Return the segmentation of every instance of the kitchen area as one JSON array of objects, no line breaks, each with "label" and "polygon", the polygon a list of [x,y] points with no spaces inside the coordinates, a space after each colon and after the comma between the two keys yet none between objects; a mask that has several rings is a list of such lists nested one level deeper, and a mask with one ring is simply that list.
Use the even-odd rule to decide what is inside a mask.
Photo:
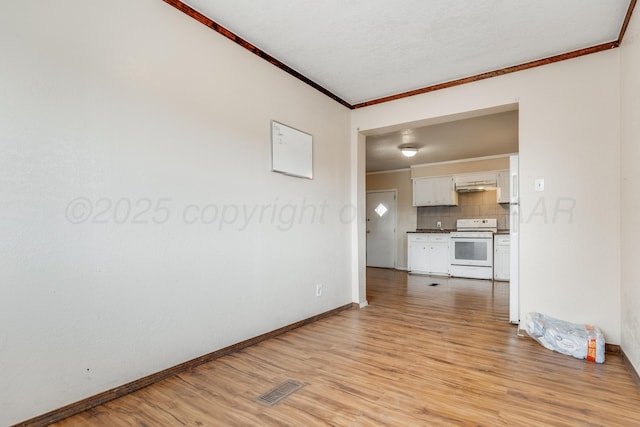
[{"label": "kitchen area", "polygon": [[[512,313],[517,313],[518,291],[519,190],[518,175],[518,111],[516,104],[439,119],[432,123],[388,129],[366,136],[366,192],[367,196],[366,257],[368,267],[391,268],[407,272],[417,278],[421,276],[455,277],[508,283]],[[385,210],[375,210],[383,203]],[[516,314],[510,321],[518,322]]]},{"label": "kitchen area", "polygon": [[[421,275],[502,281],[509,282],[511,312],[517,314],[518,294],[517,265],[518,253],[518,154],[514,154],[436,164],[412,166],[409,170],[368,175],[368,189],[396,188],[398,193],[397,210],[398,247],[396,269],[405,270],[412,275]],[[512,322],[519,321],[513,314]]]},{"label": "kitchen area", "polygon": [[498,231],[496,218],[485,218],[481,219],[458,219],[456,229],[418,229],[414,232],[408,232],[408,271],[412,274],[422,274],[465,278],[509,281],[509,263],[510,241],[509,230],[502,230]]},{"label": "kitchen area", "polygon": [[509,157],[510,169],[440,176],[420,177],[412,179],[413,206],[417,207],[416,229],[407,232],[407,270],[411,273],[506,281],[510,280],[511,209],[517,210],[517,174],[518,156]]}]

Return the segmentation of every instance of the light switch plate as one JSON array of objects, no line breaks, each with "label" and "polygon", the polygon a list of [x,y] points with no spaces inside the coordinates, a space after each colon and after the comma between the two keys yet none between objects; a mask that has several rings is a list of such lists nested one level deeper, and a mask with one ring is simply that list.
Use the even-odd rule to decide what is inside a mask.
[{"label": "light switch plate", "polygon": [[539,192],[544,191],[545,184],[544,179],[545,178],[537,178],[534,183],[535,191]]}]

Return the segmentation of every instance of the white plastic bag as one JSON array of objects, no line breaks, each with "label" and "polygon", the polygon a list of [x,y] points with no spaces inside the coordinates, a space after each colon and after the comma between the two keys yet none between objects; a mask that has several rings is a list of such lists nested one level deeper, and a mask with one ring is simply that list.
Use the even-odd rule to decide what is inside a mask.
[{"label": "white plastic bag", "polygon": [[546,348],[557,352],[575,357],[579,359],[585,359],[603,363],[605,359],[605,341],[601,330],[597,327],[589,325],[580,325],[560,320],[538,313],[527,313],[525,320],[525,329],[528,334]]}]

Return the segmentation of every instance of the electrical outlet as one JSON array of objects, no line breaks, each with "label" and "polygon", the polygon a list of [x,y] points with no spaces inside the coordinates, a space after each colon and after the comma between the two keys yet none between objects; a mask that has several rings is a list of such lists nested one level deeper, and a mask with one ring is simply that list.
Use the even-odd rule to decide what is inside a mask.
[{"label": "electrical outlet", "polygon": [[436,223],[436,227],[438,228],[442,228],[442,223],[441,221],[437,221]]},{"label": "electrical outlet", "polygon": [[318,297],[322,296],[323,289],[323,285],[319,283],[317,284],[316,285],[316,296]]}]

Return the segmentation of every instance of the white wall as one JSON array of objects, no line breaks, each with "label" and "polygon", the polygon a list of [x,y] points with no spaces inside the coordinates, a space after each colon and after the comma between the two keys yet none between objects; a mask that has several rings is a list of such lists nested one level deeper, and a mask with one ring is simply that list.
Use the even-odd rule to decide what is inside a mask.
[{"label": "white wall", "polygon": [[[351,302],[350,215],[338,216],[350,199],[349,110],[158,0],[58,1],[32,0],[0,3],[0,212],[0,425],[13,424],[212,351]],[[278,120],[314,135],[314,180],[297,179],[270,172],[270,119]],[[315,297],[315,283],[324,283],[324,296]]]},{"label": "white wall", "polygon": [[[361,109],[355,110],[352,116],[352,145],[362,144],[361,133],[368,133],[380,128],[516,103],[519,103],[519,143],[523,221],[521,229],[521,319],[526,312],[537,311],[572,322],[596,324],[602,328],[608,343],[620,344],[620,222],[619,218],[620,194],[620,128],[619,49],[604,52]],[[542,193],[535,192],[533,183],[536,178],[545,178],[546,190]],[[362,171],[364,158],[360,156],[352,161],[354,170]],[[360,268],[357,287],[363,294],[364,278]],[[363,234],[353,236],[362,251],[364,241]],[[354,203],[362,203],[362,192],[353,196]],[[364,172],[357,177],[364,182]]]},{"label": "white wall", "polygon": [[637,220],[640,209],[640,193],[638,189],[640,182],[640,169],[638,165],[640,161],[640,82],[638,78],[640,71],[640,19],[636,8],[629,25],[621,49],[621,157],[622,161],[621,186],[622,199],[621,210],[621,241],[622,293],[621,297],[622,331],[621,346],[638,373],[640,370],[640,263],[640,225]]}]

